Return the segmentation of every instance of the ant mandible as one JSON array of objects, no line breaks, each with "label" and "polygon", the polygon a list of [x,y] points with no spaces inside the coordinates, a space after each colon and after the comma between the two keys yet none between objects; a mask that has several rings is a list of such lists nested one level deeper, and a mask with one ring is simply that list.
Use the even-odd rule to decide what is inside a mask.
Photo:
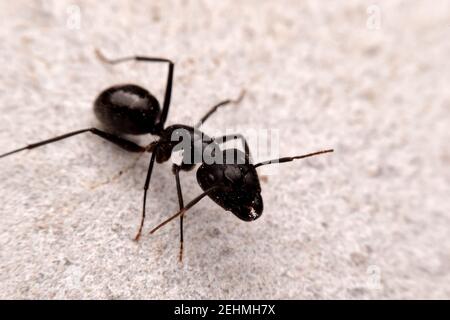
[{"label": "ant mandible", "polygon": [[[117,145],[126,151],[139,153],[152,152],[144,185],[144,191],[141,220],[138,231],[134,239],[137,241],[141,235],[146,215],[146,199],[155,160],[159,163],[163,163],[171,158],[173,152],[180,151],[179,145],[180,138],[188,134],[189,150],[181,149],[184,153],[183,159],[180,164],[173,164],[172,171],[175,177],[180,211],[176,214],[152,230],[152,233],[168,222],[179,216],[180,220],[180,250],[179,259],[182,260],[183,246],[183,218],[186,211],[207,195],[223,208],[233,213],[243,221],[252,221],[256,219],[262,214],[263,206],[259,181],[256,168],[265,164],[285,162],[333,151],[329,150],[321,151],[301,156],[280,158],[255,164],[251,164],[250,152],[245,138],[241,134],[227,135],[216,138],[209,137],[201,132],[198,128],[215,112],[222,106],[232,103],[238,104],[245,94],[244,90],[238,99],[222,101],[211,108],[195,126],[176,124],[168,127],[164,126],[168,115],[173,83],[174,63],[168,59],[155,57],[133,56],[116,59],[108,59],[102,55],[100,51],[96,50],[97,57],[105,63],[116,64],[128,61],[168,63],[168,74],[162,110],[157,99],[147,90],[134,84],[126,84],[113,86],[101,92],[94,102],[94,113],[107,131],[100,130],[94,127],[71,132],[26,146],[0,155],[2,158],[24,150],[29,150],[83,133],[89,132]],[[197,163],[203,163],[197,172],[197,180],[204,192],[185,206],[182,194],[179,174],[181,170],[188,171],[193,169]],[[231,151],[220,149],[219,145],[233,139],[240,139],[244,145],[245,153],[236,149],[231,149],[233,156],[232,162],[208,164],[202,161],[203,157],[197,157],[198,153],[202,154],[209,147],[212,154]],[[160,138],[146,146],[139,145],[123,137],[124,134],[138,135],[149,134],[155,135]],[[193,163],[191,159],[201,160]]]}]

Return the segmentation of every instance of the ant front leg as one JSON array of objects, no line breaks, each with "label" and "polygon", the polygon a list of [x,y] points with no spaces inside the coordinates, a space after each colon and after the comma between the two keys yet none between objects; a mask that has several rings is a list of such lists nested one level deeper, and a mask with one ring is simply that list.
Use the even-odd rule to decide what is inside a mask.
[{"label": "ant front leg", "polygon": [[[183,197],[182,193],[180,180],[179,176],[180,168],[178,165],[173,165],[173,169],[172,169],[175,176],[176,182],[177,192],[179,203],[179,207],[181,211],[184,207]],[[180,246],[179,257],[179,261],[182,262],[183,254],[183,222],[184,216],[180,214]]]},{"label": "ant front leg", "polygon": [[165,93],[162,111],[160,117],[156,126],[158,127],[160,132],[163,128],[168,115],[170,104],[173,84],[174,64],[171,60],[164,58],[156,57],[136,56],[132,56],[115,59],[108,59],[102,54],[100,50],[96,49],[95,51],[98,58],[102,61],[106,63],[112,64],[116,64],[128,61],[149,62],[168,63],[169,67]]}]

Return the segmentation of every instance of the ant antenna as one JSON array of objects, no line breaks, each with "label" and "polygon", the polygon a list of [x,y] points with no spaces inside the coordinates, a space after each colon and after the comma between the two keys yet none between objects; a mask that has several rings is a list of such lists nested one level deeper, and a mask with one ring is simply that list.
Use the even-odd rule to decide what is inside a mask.
[{"label": "ant antenna", "polygon": [[277,159],[274,159],[258,163],[253,166],[256,168],[258,168],[257,167],[269,164],[273,164],[278,163],[288,162],[292,161],[296,159],[300,159],[309,157],[321,154],[332,152],[335,150],[331,149],[328,149],[330,150],[325,150],[307,154],[305,155],[290,157],[285,157]]},{"label": "ant antenna", "polygon": [[203,198],[210,193],[220,187],[221,186],[216,185],[208,189],[204,192],[195,198],[190,202],[182,209],[174,215],[163,222],[161,223],[150,231],[150,234],[152,234],[165,225],[171,221],[179,216],[184,215],[184,213],[196,204]]},{"label": "ant antenna", "polygon": [[20,148],[6,153],[0,155],[0,158],[2,158],[13,154],[24,150],[28,149],[28,147],[22,147],[24,148]]}]

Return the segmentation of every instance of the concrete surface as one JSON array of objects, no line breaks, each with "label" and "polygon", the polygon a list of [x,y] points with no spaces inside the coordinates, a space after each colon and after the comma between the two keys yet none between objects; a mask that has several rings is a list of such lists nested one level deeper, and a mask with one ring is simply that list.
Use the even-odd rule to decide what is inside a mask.
[{"label": "concrete surface", "polygon": [[[448,147],[450,118],[449,62],[450,52],[450,14],[448,1],[367,1],[176,1],[18,1],[0,2],[0,124],[0,152],[66,132],[96,124],[91,105],[99,91],[112,84],[131,81],[149,88],[161,101],[166,73],[165,66],[129,64],[112,67],[100,63],[93,53],[96,46],[112,57],[137,54],[166,56],[176,61],[173,97],[168,123],[194,123],[218,100],[236,97],[243,87],[249,92],[241,105],[219,111],[204,128],[208,133],[254,129],[279,131],[279,155],[294,155],[331,147],[336,149],[334,154],[283,165],[262,184],[265,209],[263,216],[253,223],[241,222],[206,198],[186,216],[184,265],[178,264],[178,223],[172,223],[151,237],[147,230],[178,210],[174,180],[168,163],[156,166],[149,196],[145,235],[137,245],[132,239],[138,227],[148,155],[119,179],[93,189],[92,185],[106,181],[131,163],[135,157],[89,134],[0,160],[0,298],[134,298],[153,299],[186,298],[450,298],[450,152]],[[181,175],[186,200],[192,199],[200,192],[194,172]]]}]

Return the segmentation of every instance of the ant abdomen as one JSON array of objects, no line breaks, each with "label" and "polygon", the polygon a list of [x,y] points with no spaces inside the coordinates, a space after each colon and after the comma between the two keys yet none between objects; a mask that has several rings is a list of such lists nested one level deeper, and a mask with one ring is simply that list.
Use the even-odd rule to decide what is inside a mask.
[{"label": "ant abdomen", "polygon": [[160,112],[160,106],[158,100],[149,92],[145,89],[139,86],[131,84],[113,86],[100,93],[94,103],[94,111],[96,116],[106,129],[123,134],[137,134],[155,133],[156,125]]}]

